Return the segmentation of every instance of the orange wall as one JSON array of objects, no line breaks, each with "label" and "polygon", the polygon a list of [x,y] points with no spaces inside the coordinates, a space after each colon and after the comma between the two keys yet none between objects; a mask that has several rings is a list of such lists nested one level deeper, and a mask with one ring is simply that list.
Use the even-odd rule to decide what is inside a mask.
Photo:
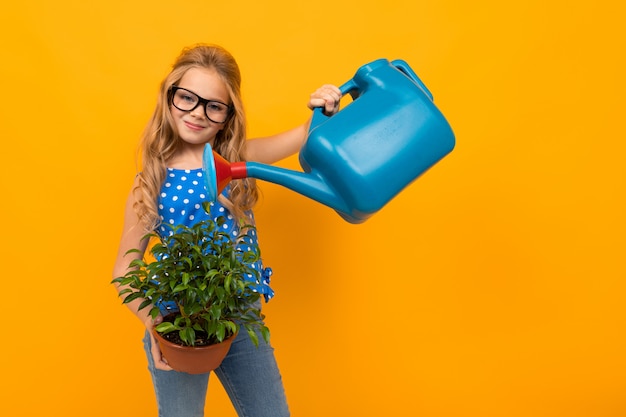
[{"label": "orange wall", "polygon": [[[602,1],[390,1],[242,2],[101,1],[35,1],[6,4],[0,17],[2,90],[0,103],[2,150],[1,183],[3,327],[1,334],[0,414],[22,416],[155,416],[150,384],[140,344],[141,327],[117,301],[108,283],[122,220],[122,205],[135,172],[134,154],[139,134],[153,106],[158,83],[182,46],[201,41],[220,43],[236,54],[244,74],[244,91],[252,136],[266,134],[298,124],[308,116],[307,95],[323,82],[342,83],[361,65],[379,57],[406,59],[430,89],[454,129],[459,143],[455,151],[363,225],[349,225],[328,209],[278,186],[263,183],[264,197],[257,212],[266,263],[273,267],[277,296],[266,309],[293,414],[300,417],[396,415],[478,417],[626,416],[623,388],[626,383],[624,289],[626,141],[623,126],[625,57],[624,6]],[[218,383],[210,386],[210,415],[235,415]],[[295,156],[282,165],[298,168]]]}]

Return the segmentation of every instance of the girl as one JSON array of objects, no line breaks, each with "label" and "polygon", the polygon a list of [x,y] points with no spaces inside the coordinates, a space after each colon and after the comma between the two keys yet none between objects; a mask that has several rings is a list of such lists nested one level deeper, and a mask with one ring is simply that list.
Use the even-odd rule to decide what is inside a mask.
[{"label": "girl", "polygon": [[[123,276],[133,256],[141,258],[140,254],[125,255],[129,249],[136,248],[145,251],[148,243],[141,237],[153,230],[163,234],[167,229],[161,223],[190,225],[209,215],[203,209],[202,153],[206,143],[229,161],[254,161],[271,164],[297,152],[306,139],[309,122],[286,132],[267,137],[247,141],[245,121],[240,89],[240,74],[236,61],[225,49],[212,45],[199,45],[183,51],[162,83],[155,110],[144,132],[142,142],[142,171],[137,175],[126,205],[123,232],[113,273],[114,277]],[[222,365],[215,371],[229,396],[239,416],[277,417],[289,415],[282,382],[271,345],[261,342],[257,349],[244,331],[234,341]],[[162,321],[162,315],[153,320],[146,309],[136,310],[143,300],[135,300],[127,305],[146,328],[144,344],[161,417],[203,416],[209,374],[192,375],[175,371],[167,364],[149,330]],[[254,224],[252,209],[258,198],[256,184],[251,178],[232,182],[211,208],[211,217],[228,214],[228,227],[236,234],[240,218],[246,217],[246,223]],[[325,85],[310,95],[309,108],[322,107],[328,115],[337,111],[341,94],[337,86]],[[271,295],[271,290],[267,287],[265,293]]]}]

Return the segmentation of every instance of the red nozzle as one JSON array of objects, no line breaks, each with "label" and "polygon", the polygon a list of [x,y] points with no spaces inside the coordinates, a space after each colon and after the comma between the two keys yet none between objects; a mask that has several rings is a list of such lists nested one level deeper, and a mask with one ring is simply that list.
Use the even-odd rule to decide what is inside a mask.
[{"label": "red nozzle", "polygon": [[231,163],[213,150],[213,158],[214,158],[217,183],[218,195],[221,193],[231,180],[236,179],[247,178],[247,171],[246,162],[237,162]]}]

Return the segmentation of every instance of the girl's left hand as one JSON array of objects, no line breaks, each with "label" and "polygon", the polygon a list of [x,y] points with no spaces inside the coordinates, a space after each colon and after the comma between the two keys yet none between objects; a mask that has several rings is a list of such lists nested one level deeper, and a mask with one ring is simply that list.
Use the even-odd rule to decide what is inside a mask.
[{"label": "girl's left hand", "polygon": [[328,116],[335,114],[339,109],[339,103],[342,96],[341,92],[338,87],[330,84],[325,84],[312,93],[309,100],[308,107],[312,110],[315,108],[323,108],[323,113]]}]

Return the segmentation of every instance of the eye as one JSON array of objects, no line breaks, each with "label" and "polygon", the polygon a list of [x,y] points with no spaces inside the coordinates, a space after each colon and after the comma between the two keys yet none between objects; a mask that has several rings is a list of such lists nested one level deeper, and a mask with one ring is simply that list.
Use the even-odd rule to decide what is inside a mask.
[{"label": "eye", "polygon": [[183,89],[179,89],[175,91],[175,101],[182,104],[182,103],[193,104],[197,102],[197,98],[194,94]]},{"label": "eye", "polygon": [[180,93],[179,98],[184,101],[191,103],[196,101],[195,97],[188,93],[184,92],[181,92],[183,93]]},{"label": "eye", "polygon": [[213,102],[209,101],[207,104],[207,111],[219,113],[224,112],[226,112],[227,108],[227,106],[221,103],[217,102]]}]

